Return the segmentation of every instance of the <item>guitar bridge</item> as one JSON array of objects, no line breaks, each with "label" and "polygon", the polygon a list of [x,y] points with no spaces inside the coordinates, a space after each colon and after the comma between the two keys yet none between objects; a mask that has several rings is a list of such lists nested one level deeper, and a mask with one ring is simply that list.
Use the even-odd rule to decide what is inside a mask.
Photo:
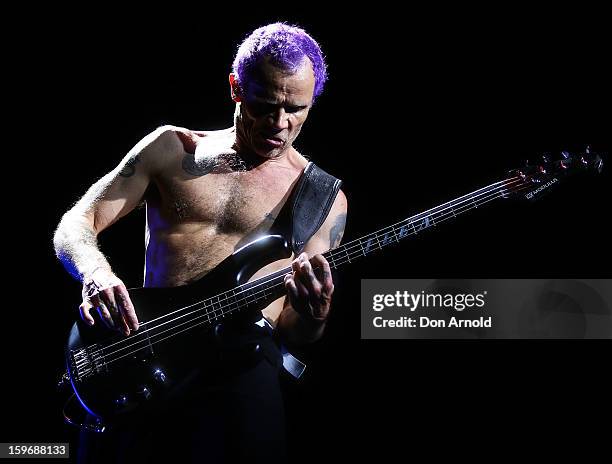
[{"label": "guitar bridge", "polygon": [[71,350],[70,355],[70,363],[71,367],[70,371],[74,380],[77,381],[81,381],[93,375],[107,371],[107,367],[103,357],[100,347],[96,344],[75,350]]}]

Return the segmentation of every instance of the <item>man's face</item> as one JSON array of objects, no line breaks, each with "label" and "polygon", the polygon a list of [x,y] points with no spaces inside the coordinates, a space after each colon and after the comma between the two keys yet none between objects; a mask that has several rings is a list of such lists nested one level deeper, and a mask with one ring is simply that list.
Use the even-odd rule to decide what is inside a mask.
[{"label": "man's face", "polygon": [[307,118],[312,102],[315,80],[310,60],[306,59],[293,75],[271,64],[266,60],[259,65],[251,80],[240,89],[242,133],[245,142],[257,155],[267,158],[277,157],[290,147],[299,134],[302,126]]}]

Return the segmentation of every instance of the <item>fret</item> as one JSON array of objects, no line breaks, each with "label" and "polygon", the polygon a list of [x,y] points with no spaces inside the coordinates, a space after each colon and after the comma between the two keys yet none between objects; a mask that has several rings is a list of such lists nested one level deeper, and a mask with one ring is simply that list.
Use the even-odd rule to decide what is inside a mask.
[{"label": "fret", "polygon": [[256,300],[254,296],[253,292],[251,288],[249,288],[245,290],[245,299],[248,305],[249,305],[253,304]]},{"label": "fret", "polygon": [[391,226],[393,234],[397,243],[399,243],[399,238],[396,231],[394,226],[393,225]]},{"label": "fret", "polygon": [[400,229],[399,236],[400,239],[405,237],[409,235],[409,227],[411,223],[409,222],[408,224],[404,224]]},{"label": "fret", "polygon": [[416,235],[418,235],[418,233],[414,225],[414,222],[412,221],[411,220],[409,225],[412,226],[413,232]]},{"label": "fret", "polygon": [[265,301],[267,298],[267,289],[265,285],[264,284],[262,291],[263,291],[263,295],[262,299]]},{"label": "fret", "polygon": [[[219,294],[212,298],[216,298],[217,302],[213,302],[212,308],[213,306],[213,319],[216,319],[217,317],[217,310],[219,310],[222,314],[221,302],[220,304]],[[215,305],[219,306],[217,307],[219,308],[215,308]]]},{"label": "fret", "polygon": [[382,246],[386,246],[393,241],[389,237],[389,233],[391,232],[386,232],[384,235],[382,243]]},{"label": "fret", "polygon": [[372,238],[369,238],[366,243],[366,254],[369,253],[370,253],[372,242]]},{"label": "fret", "polygon": [[211,319],[210,316],[210,312],[209,310],[211,305],[212,307],[212,301],[208,306],[205,302],[204,306],[205,310],[205,315],[208,323],[210,323]]},{"label": "fret", "polygon": [[362,253],[364,257],[368,255],[367,254],[363,247],[361,239],[358,239],[359,244],[362,251]]},{"label": "fret", "polygon": [[[236,310],[237,313],[241,308],[241,306],[236,298],[235,289],[231,289],[231,297],[233,301],[231,302],[230,303],[230,310],[232,311]],[[232,309],[232,305],[234,306]],[[229,300],[229,295],[228,298]]]},{"label": "fret", "polygon": [[[336,269],[336,267],[337,267],[335,262],[334,255],[331,251],[326,257],[329,263],[331,268]],[[344,249],[344,246],[343,247]]]},{"label": "fret", "polygon": [[344,250],[346,255],[349,262],[350,264],[351,260],[349,254],[345,246],[345,250]]}]

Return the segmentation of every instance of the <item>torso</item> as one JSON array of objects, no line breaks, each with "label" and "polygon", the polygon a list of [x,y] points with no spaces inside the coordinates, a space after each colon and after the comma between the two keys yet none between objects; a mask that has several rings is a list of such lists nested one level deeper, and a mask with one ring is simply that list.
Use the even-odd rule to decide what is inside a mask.
[{"label": "torso", "polygon": [[[212,132],[200,138],[195,155],[185,152],[172,154],[164,163],[163,173],[155,177],[146,195],[147,227],[145,286],[174,286],[188,283],[207,273],[238,248],[248,243],[256,237],[269,231],[280,210],[287,200],[292,187],[299,177],[307,161],[292,148],[281,159],[267,161],[251,169],[240,168],[234,161],[240,159],[230,154],[221,155],[228,136]],[[208,159],[218,160],[212,169]]]}]

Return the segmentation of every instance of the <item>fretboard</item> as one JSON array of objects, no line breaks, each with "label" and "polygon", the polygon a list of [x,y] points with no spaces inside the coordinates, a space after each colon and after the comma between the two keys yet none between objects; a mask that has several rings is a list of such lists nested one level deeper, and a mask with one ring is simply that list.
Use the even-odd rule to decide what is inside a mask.
[{"label": "fretboard", "polygon": [[[125,349],[143,344],[155,344],[180,334],[194,327],[212,324],[231,314],[235,314],[245,309],[262,308],[285,294],[284,276],[292,271],[287,267],[278,271],[167,314],[148,323],[146,329],[136,333],[135,337],[130,339],[132,344],[122,348],[114,347],[117,343],[104,347],[105,356],[111,356],[109,363],[131,354]],[[524,181],[516,177],[489,185],[473,192],[403,220],[323,253],[332,269],[338,269],[341,265],[352,262],[386,246],[393,244],[452,218],[516,191],[525,188]],[[105,351],[112,349],[116,351]]]},{"label": "fretboard", "polygon": [[[448,202],[351,241],[323,254],[332,269],[338,269],[342,264],[350,263],[388,245],[399,242],[403,239],[417,234],[424,230],[438,225],[447,220],[458,216],[496,199],[505,197],[511,192],[521,188],[523,183],[520,178],[515,177],[492,184]],[[261,298],[270,301],[284,295],[284,276],[292,270],[288,267],[234,289],[244,302],[254,302]]]}]

